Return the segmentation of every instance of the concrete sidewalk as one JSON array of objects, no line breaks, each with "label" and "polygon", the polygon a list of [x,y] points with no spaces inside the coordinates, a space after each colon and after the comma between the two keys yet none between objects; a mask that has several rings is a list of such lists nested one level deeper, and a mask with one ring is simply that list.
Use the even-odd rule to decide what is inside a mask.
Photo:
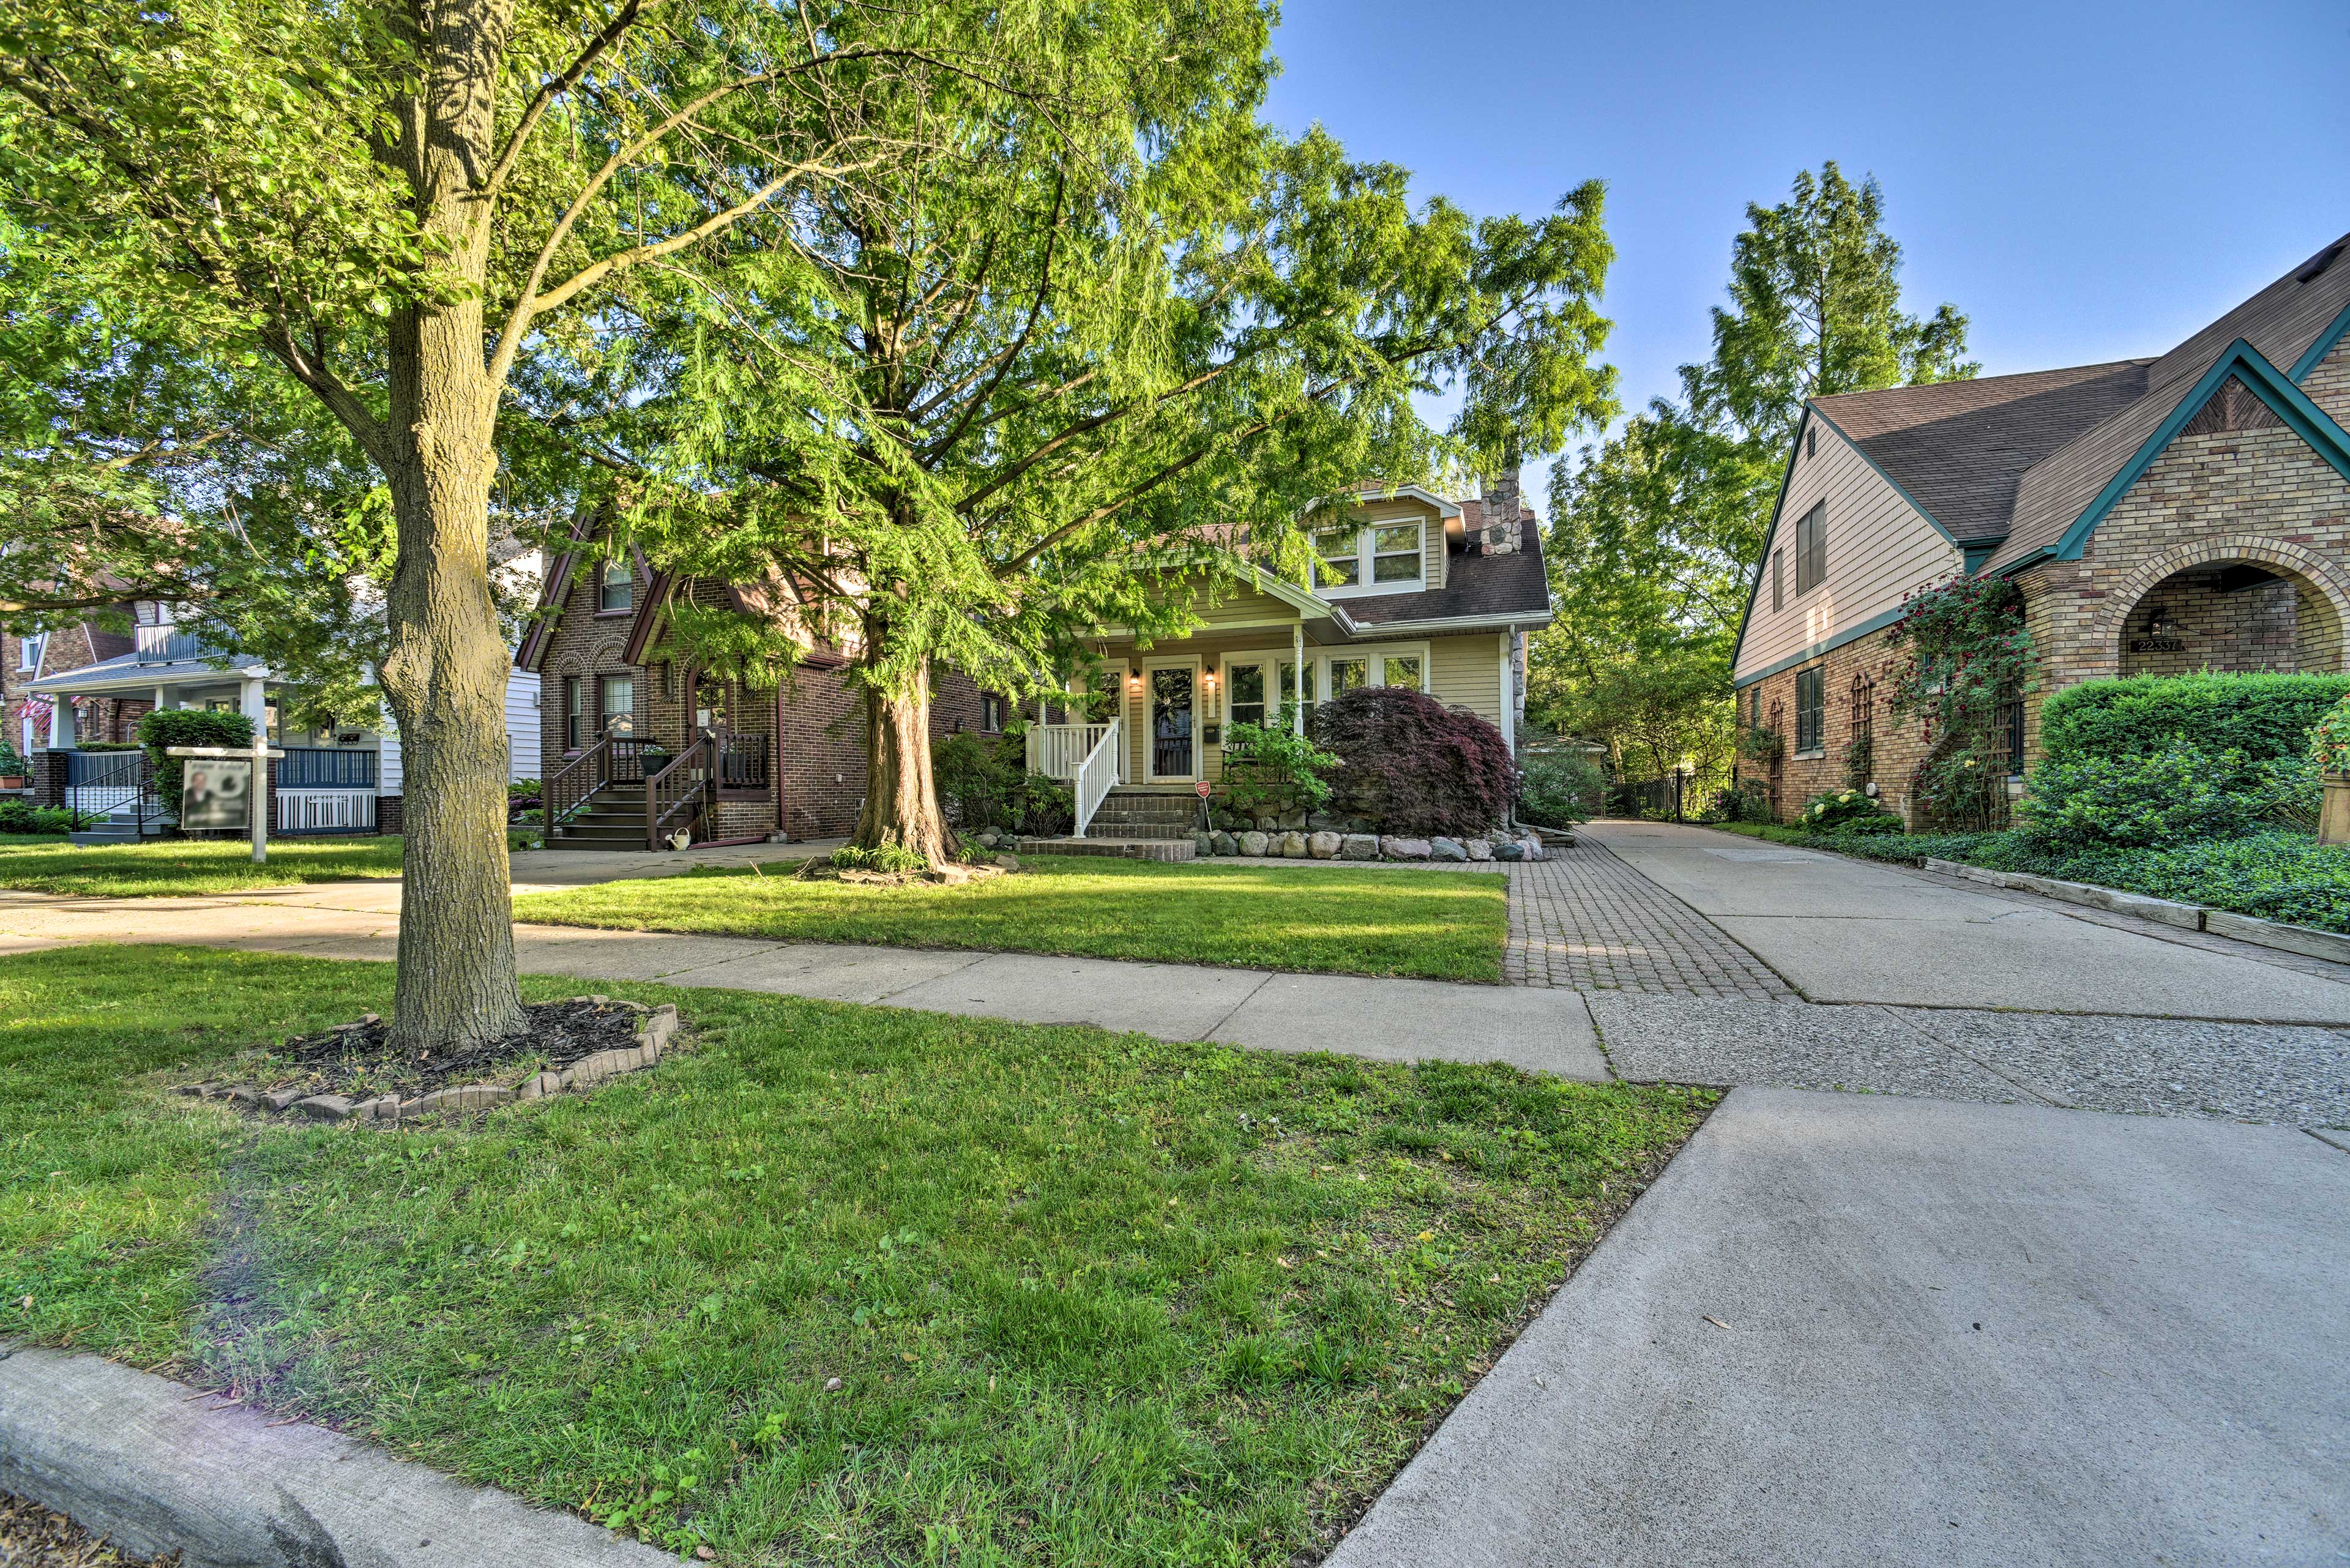
[{"label": "concrete sidewalk", "polygon": [[2350,1557],[2350,1156],[2292,1130],[2009,1107],[1737,1089],[1329,1558],[1330,1568],[1683,1568],[1687,1565],[1981,1565],[2325,1563]]},{"label": "concrete sidewalk", "polygon": [[[1179,1040],[1206,1040],[1278,1050],[1341,1052],[1389,1060],[1498,1061],[1572,1078],[1604,1082],[1610,1075],[1584,1000],[1573,992],[1019,954],[785,942],[733,938],[517,924],[514,935],[521,971],[610,982],[642,981],[742,990],[1045,1023],[1082,1023]],[[0,953],[94,941],[172,942],[324,958],[389,961],[396,957],[397,897],[377,884],[335,884],[289,890],[280,897],[65,900],[0,892]]]}]

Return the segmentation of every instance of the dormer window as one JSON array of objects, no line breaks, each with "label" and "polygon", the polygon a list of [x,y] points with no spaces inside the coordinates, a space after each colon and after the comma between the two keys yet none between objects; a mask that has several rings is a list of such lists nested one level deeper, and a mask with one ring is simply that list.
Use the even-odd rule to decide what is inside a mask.
[{"label": "dormer window", "polygon": [[626,562],[614,561],[604,564],[601,569],[598,592],[598,613],[624,612],[632,608],[633,576]]},{"label": "dormer window", "polygon": [[1314,548],[1318,558],[1314,574],[1317,591],[1337,594],[1412,590],[1424,587],[1424,524],[1417,519],[1390,519],[1342,528],[1318,530],[1314,536]]}]

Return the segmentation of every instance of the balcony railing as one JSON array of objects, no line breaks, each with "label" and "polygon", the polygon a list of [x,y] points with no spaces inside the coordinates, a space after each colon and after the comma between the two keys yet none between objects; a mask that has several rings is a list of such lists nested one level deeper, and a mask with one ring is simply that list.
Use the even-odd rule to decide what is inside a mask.
[{"label": "balcony railing", "polygon": [[195,632],[172,625],[140,626],[135,628],[136,661],[142,664],[218,661],[224,657],[219,650],[203,642]]}]

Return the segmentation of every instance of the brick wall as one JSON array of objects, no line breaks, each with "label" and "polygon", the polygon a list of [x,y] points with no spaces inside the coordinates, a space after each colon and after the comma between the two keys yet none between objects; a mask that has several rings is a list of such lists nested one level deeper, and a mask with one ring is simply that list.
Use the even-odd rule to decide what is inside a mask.
[{"label": "brick wall", "polygon": [[[2038,706],[2049,692],[2086,679],[2119,675],[2130,667],[2126,644],[2158,599],[2190,612],[2182,649],[2159,668],[2343,670],[2350,607],[2350,485],[2292,431],[2271,427],[2179,436],[2097,525],[2080,560],[2045,562],[2018,575],[2042,670],[2026,704],[2026,760],[2039,756]],[[2287,582],[2233,597],[2245,602],[2224,607],[2215,604],[2219,571],[2239,563],[2259,566]]]},{"label": "brick wall", "polygon": [[[1749,759],[1739,762],[1741,778],[1762,777],[1771,786],[1773,815],[1790,821],[1813,795],[1849,787],[1848,757],[1865,718],[1872,738],[1870,778],[1879,785],[1879,798],[1888,809],[1902,810],[1911,774],[1926,752],[1922,724],[1896,719],[1887,707],[1902,659],[1892,648],[1887,632],[1880,631],[1852,641],[1799,667],[1779,672],[1738,691],[1741,731],[1753,726],[1757,690],[1761,694],[1761,724],[1777,732],[1786,747],[1780,760],[1767,766]],[[1797,674],[1814,668],[1824,670],[1825,703],[1822,746],[1813,753],[1795,753],[1795,689]],[[1856,695],[1856,682],[1866,683]]]},{"label": "brick wall", "polygon": [[2125,675],[2173,675],[2206,670],[2226,672],[2297,670],[2300,659],[2296,584],[2281,578],[2255,586],[2229,587],[2225,567],[2207,567],[2164,578],[2124,617],[2120,672]]}]

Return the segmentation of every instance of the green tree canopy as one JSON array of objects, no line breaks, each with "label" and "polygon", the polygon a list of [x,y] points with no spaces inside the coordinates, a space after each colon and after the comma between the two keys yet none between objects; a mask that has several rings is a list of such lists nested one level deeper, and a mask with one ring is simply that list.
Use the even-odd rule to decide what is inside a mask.
[{"label": "green tree canopy", "polygon": [[[1366,474],[1409,482],[1447,462],[1486,464],[1557,445],[1612,413],[1612,371],[1595,362],[1607,327],[1595,305],[1610,258],[1596,182],[1571,191],[1551,215],[1474,220],[1441,198],[1413,207],[1401,168],[1353,162],[1326,133],[1285,139],[1259,120],[1269,11],[1248,0],[1103,10],[1049,47],[1055,97],[1032,103],[952,82],[899,108],[906,154],[736,228],[723,270],[699,286],[644,296],[625,373],[599,358],[580,370],[632,390],[596,435],[621,472],[622,529],[682,576],[775,584],[802,612],[762,649],[687,611],[677,624],[721,659],[791,658],[788,633],[820,624],[856,646],[868,700],[869,783],[860,843],[899,842],[934,860],[951,847],[929,776],[928,679],[944,662],[1004,691],[1035,691],[1066,672],[1084,635],[1110,623],[1165,635],[1185,625],[1189,596],[1162,591],[1186,563],[1244,533],[1255,556],[1302,574],[1305,509]],[[1444,386],[1461,392],[1461,413],[1443,430],[1422,421],[1414,399]]]}]

